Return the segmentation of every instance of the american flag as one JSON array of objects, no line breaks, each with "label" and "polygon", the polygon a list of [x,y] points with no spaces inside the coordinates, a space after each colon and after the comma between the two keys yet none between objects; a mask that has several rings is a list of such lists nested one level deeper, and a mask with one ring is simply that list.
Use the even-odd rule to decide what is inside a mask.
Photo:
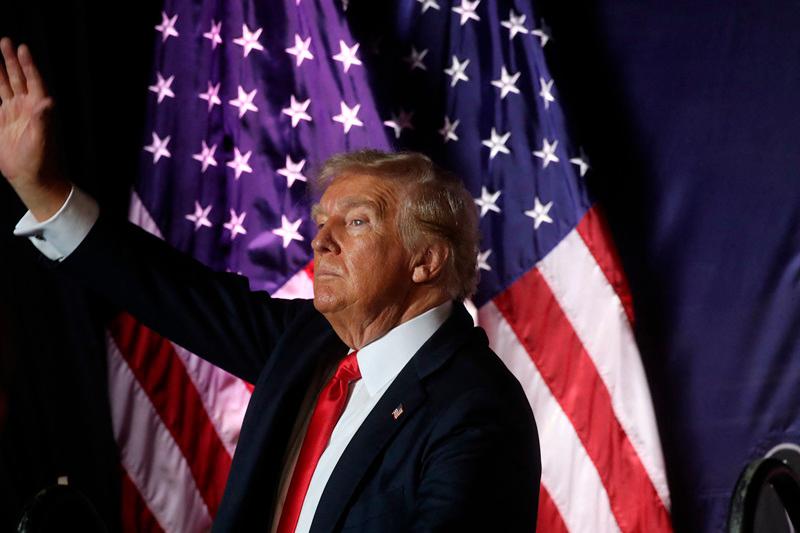
[{"label": "american flag", "polygon": [[[551,43],[551,32],[528,3],[511,1],[398,0],[392,3],[292,0],[226,2],[167,0],[155,30],[156,50],[139,179],[132,192],[130,220],[212,267],[247,275],[252,288],[280,297],[311,297],[313,273],[308,181],[313,169],[334,153],[363,147],[420,150],[463,177],[481,215],[480,285],[474,300],[477,321],[488,331],[494,350],[523,384],[538,423],[543,467],[539,515],[540,531],[670,531],[668,486],[648,386],[633,335],[630,296],[606,228],[583,183],[591,167],[584,152],[570,141],[555,82],[546,68],[544,48]],[[123,469],[123,522],[127,531],[201,531],[209,528],[219,505],[251,387],[122,315],[109,328],[109,374],[113,421]]]}]

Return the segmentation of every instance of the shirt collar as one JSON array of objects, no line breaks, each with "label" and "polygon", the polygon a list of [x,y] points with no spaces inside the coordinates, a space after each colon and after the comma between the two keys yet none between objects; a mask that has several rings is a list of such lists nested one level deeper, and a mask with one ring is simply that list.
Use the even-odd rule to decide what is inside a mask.
[{"label": "shirt collar", "polygon": [[363,382],[369,395],[373,396],[383,388],[392,382],[404,367],[421,347],[450,316],[452,309],[452,302],[448,301],[423,313],[395,327],[383,336],[360,349],[357,355],[358,364]]}]

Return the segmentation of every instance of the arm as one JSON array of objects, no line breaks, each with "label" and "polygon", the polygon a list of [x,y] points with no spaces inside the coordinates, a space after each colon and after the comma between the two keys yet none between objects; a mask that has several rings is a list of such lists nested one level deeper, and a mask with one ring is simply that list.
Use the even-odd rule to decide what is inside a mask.
[{"label": "arm", "polygon": [[216,272],[131,223],[111,220],[101,214],[81,244],[59,264],[59,268],[111,302],[129,312],[147,326],[180,345],[247,381],[255,382],[263,365],[288,324],[309,304],[305,301],[272,299],[266,292],[251,292],[246,278],[232,273]]},{"label": "arm", "polygon": [[422,469],[417,501],[410,530],[419,532],[468,530],[483,531],[516,531],[529,533],[535,531],[541,468],[538,439],[534,420],[524,398],[512,395],[497,396],[497,390],[472,390],[454,402],[436,425]]}]

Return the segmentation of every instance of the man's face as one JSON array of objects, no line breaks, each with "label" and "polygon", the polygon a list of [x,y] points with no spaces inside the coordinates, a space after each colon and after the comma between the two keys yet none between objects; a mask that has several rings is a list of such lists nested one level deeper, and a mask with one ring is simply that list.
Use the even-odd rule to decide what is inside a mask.
[{"label": "man's face", "polygon": [[405,193],[395,184],[367,175],[356,174],[337,177],[330,185],[313,211],[313,216],[318,228],[318,234],[312,242],[314,253],[314,302],[316,309],[328,316],[345,317],[360,324],[373,319],[390,306],[403,305],[413,282],[410,256],[404,248],[397,224],[399,207]]}]

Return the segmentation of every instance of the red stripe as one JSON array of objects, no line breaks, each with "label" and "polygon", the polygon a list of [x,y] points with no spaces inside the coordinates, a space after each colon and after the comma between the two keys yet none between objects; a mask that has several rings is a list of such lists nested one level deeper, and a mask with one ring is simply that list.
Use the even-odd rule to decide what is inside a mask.
[{"label": "red stripe", "polygon": [[305,271],[310,279],[313,281],[314,277],[314,263],[313,258],[304,268]]},{"label": "red stripe", "polygon": [[620,300],[631,325],[635,324],[632,298],[630,290],[622,268],[622,264],[617,252],[607,224],[599,211],[599,207],[595,204],[585,215],[576,228],[598,265]]},{"label": "red stripe", "polygon": [[121,531],[124,533],[163,533],[164,531],[159,524],[143,499],[138,489],[131,480],[126,471],[122,467],[121,472]]},{"label": "red stripe", "polygon": [[570,533],[560,513],[545,487],[541,486],[540,490],[537,520],[537,532],[542,533]]},{"label": "red stripe", "polygon": [[495,303],[532,359],[552,394],[570,420],[588,455],[592,460],[607,491],[612,511],[622,532],[650,532],[671,531],[669,516],[639,458],[614,413],[609,394],[595,367],[538,269],[532,269],[495,299]]},{"label": "red stripe", "polygon": [[181,451],[188,464],[198,488],[212,518],[216,515],[231,465],[231,459],[209,418],[202,401],[183,364],[170,342],[139,323],[130,315],[122,312],[110,325],[110,330],[123,356]]}]

